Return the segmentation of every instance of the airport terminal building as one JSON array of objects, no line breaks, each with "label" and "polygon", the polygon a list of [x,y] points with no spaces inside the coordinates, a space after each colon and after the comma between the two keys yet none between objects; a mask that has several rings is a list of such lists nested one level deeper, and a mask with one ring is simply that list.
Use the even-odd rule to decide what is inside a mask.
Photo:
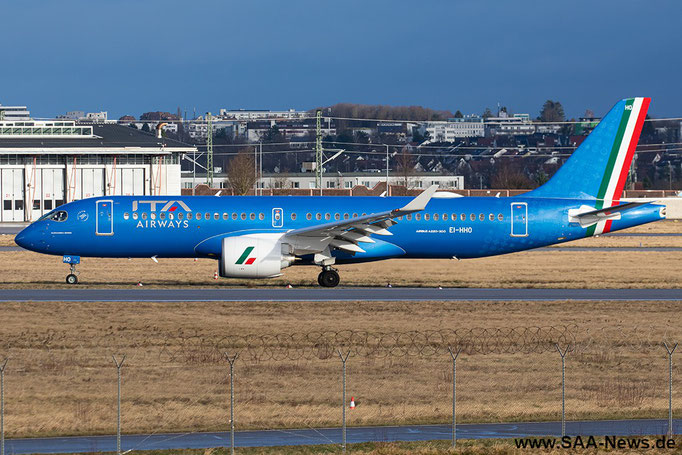
[{"label": "airport terminal building", "polygon": [[122,125],[103,123],[81,123],[71,120],[24,120],[0,120],[0,190],[2,194],[2,204],[0,212],[0,222],[20,222],[33,221],[58,206],[71,201],[91,197],[111,195],[179,195],[181,191],[180,159],[182,154],[196,152],[196,148],[182,143]]}]

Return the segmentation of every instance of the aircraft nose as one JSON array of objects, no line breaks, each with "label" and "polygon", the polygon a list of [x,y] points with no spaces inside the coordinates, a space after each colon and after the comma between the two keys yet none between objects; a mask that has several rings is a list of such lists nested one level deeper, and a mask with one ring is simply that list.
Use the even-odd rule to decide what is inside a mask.
[{"label": "aircraft nose", "polygon": [[35,229],[34,225],[29,225],[17,234],[15,238],[15,243],[19,246],[25,249],[31,250],[35,250],[35,248],[37,241]]}]

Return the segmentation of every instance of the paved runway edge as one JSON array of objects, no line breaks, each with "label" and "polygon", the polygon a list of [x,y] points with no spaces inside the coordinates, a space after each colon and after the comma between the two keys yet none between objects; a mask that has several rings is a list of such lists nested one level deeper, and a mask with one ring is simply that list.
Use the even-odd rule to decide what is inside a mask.
[{"label": "paved runway edge", "polygon": [[562,301],[566,300],[583,301],[682,301],[682,289],[503,289],[475,288],[395,288],[337,288],[333,289],[313,288],[268,288],[246,289],[242,288],[170,289],[141,289],[137,288],[119,289],[99,289],[95,288],[75,289],[0,289],[0,302],[18,301],[49,302],[208,302],[216,301],[231,302],[276,302],[397,301],[411,302],[430,301]]},{"label": "paved runway edge", "polygon": [[[341,440],[341,428],[298,429],[237,431],[234,444],[239,447],[252,447],[333,444],[339,444]],[[113,435],[101,436],[63,437],[6,440],[7,453],[21,454],[44,453],[79,453],[101,451],[115,451],[117,438]],[[128,435],[122,436],[122,450],[156,450],[212,448],[229,446],[230,432],[211,432],[207,433],[179,433]],[[348,427],[347,438],[348,443],[371,442],[447,440],[451,437],[451,425],[410,425],[404,426]],[[561,436],[561,422],[523,422],[519,423],[457,424],[458,439],[477,439]],[[582,421],[566,422],[566,435],[611,435],[622,436],[661,435],[667,433],[667,420]],[[673,424],[674,434],[682,433],[682,420],[676,419]]]}]

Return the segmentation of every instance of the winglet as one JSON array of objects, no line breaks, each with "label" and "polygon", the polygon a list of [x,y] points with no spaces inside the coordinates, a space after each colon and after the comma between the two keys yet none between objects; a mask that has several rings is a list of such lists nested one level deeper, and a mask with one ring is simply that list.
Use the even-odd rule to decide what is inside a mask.
[{"label": "winglet", "polygon": [[423,210],[438,189],[438,185],[432,185],[412,200],[406,205],[395,211],[402,213],[409,213]]}]

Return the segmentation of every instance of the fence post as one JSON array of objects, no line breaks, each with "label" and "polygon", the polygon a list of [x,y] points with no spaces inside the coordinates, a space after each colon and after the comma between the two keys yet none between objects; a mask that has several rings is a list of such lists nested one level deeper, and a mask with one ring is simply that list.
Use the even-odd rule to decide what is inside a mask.
[{"label": "fence post", "polygon": [[230,369],[230,453],[234,455],[235,450],[234,435],[234,373],[234,364],[239,355],[238,353],[230,357],[226,351],[224,354],[225,359],[228,361]]},{"label": "fence post", "polygon": [[673,434],[672,401],[672,357],[679,343],[677,343],[670,349],[665,341],[663,343],[666,350],[668,354],[669,364],[669,418],[668,434],[671,438]]},{"label": "fence post", "polygon": [[5,455],[5,449],[4,426],[4,376],[5,368],[9,359],[5,358],[0,364],[0,455]]},{"label": "fence post", "polygon": [[456,361],[462,349],[460,346],[455,353],[449,346],[448,350],[451,356],[452,360],[453,383],[452,384],[452,447],[455,448],[456,446]]},{"label": "fence post", "polygon": [[564,349],[563,353],[558,344],[554,344],[561,357],[562,367],[562,405],[561,428],[561,433],[562,439],[565,435],[565,357],[570,348],[570,344],[566,346],[565,351]]},{"label": "fence post", "polygon": [[344,454],[346,451],[346,388],[346,363],[348,358],[350,354],[350,349],[345,355],[339,350],[337,350],[338,355],[342,362],[342,450]]},{"label": "fence post", "polygon": [[126,357],[124,353],[119,362],[114,354],[112,357],[117,369],[117,430],[117,447],[116,451],[117,455],[121,455],[121,369]]}]

